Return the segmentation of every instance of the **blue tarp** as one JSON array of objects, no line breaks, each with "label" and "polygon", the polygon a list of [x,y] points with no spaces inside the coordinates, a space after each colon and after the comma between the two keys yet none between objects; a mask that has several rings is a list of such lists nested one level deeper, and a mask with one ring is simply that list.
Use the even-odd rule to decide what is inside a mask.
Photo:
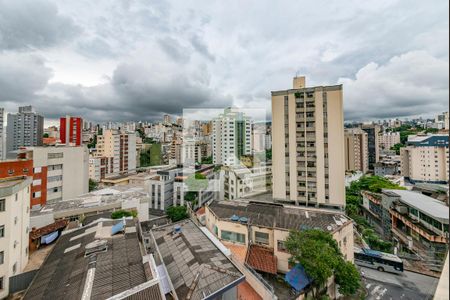
[{"label": "blue tarp", "polygon": [[124,222],[122,221],[112,226],[111,233],[111,235],[117,234],[119,232],[123,231],[124,226]]},{"label": "blue tarp", "polygon": [[49,244],[55,240],[56,240],[59,234],[58,230],[47,235],[42,236],[41,239],[41,244]]},{"label": "blue tarp", "polygon": [[288,272],[285,276],[285,281],[288,283],[298,292],[302,291],[302,290],[312,282],[305,272],[304,268],[299,264],[298,264]]}]

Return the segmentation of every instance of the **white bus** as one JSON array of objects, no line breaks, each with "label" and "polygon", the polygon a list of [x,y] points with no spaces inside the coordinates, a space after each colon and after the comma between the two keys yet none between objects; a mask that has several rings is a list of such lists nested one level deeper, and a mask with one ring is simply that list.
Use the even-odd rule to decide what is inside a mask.
[{"label": "white bus", "polygon": [[399,274],[403,272],[403,261],[397,256],[393,254],[386,253],[364,248],[363,249],[355,247],[354,254],[355,260],[355,264],[366,267],[372,268],[382,272],[386,271],[387,272],[397,273]]}]

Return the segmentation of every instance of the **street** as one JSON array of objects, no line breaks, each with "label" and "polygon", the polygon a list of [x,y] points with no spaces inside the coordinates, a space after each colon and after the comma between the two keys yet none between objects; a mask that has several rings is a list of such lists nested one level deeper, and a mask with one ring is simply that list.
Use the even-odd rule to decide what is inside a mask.
[{"label": "street", "polygon": [[432,299],[438,282],[438,278],[428,276],[406,271],[401,274],[395,274],[384,272],[380,272],[376,270],[359,266],[363,281],[363,283],[368,291],[368,295],[366,299],[373,300],[385,300],[408,299],[415,300]]}]

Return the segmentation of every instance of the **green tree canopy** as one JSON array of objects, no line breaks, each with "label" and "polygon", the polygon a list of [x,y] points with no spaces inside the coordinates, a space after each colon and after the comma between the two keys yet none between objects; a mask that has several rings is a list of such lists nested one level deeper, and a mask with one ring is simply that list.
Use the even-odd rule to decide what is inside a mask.
[{"label": "green tree canopy", "polygon": [[98,186],[98,183],[95,181],[91,179],[89,179],[89,192],[96,190]]},{"label": "green tree canopy", "polygon": [[[340,252],[338,245],[330,233],[321,230],[313,229],[314,230],[297,231],[295,230],[291,231],[285,243],[286,248],[291,255],[290,262],[292,264],[300,263],[304,267],[306,274],[313,280],[313,286],[319,290],[313,297],[320,298],[320,290],[331,276],[335,275],[339,277],[339,281],[343,284],[342,289],[342,293],[348,295],[356,293],[360,285],[359,274],[354,265],[347,265]],[[343,283],[345,280],[353,280],[356,289]],[[350,278],[347,276],[357,274],[356,278]],[[350,270],[353,266],[354,270]]]},{"label": "green tree canopy", "polygon": [[188,218],[187,208],[184,206],[171,206],[166,209],[166,213],[169,218],[170,218],[172,222],[175,222]]},{"label": "green tree canopy", "polygon": [[137,211],[133,210],[133,211],[122,210],[118,210],[113,212],[112,211],[111,218],[114,219],[120,219],[124,217],[137,217]]}]

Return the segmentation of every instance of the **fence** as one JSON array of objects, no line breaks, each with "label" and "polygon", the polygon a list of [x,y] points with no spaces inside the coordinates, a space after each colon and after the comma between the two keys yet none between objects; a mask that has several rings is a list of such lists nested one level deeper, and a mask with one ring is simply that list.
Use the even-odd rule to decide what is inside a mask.
[{"label": "fence", "polygon": [[10,294],[25,290],[28,288],[31,282],[34,278],[38,271],[39,270],[35,270],[23,273],[13,276],[9,278],[9,292]]}]

